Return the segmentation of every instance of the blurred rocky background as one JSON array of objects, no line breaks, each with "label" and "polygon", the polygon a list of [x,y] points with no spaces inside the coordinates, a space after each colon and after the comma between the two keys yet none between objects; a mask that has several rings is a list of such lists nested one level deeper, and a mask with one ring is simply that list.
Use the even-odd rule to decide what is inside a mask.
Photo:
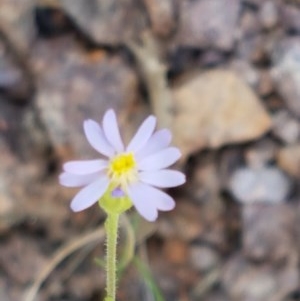
[{"label": "blurred rocky background", "polygon": [[[99,120],[107,108],[114,108],[118,114],[123,135],[127,140],[146,115],[154,113],[160,126],[172,129],[175,144],[181,148],[184,157],[179,166],[187,175],[187,185],[169,191],[178,202],[175,211],[160,214],[158,222],[151,224],[137,221],[135,249],[145,266],[130,263],[120,277],[118,300],[171,301],[201,300],[206,301],[300,301],[300,185],[300,0],[21,0],[0,0],[0,301],[87,301],[102,300],[105,272],[95,264],[95,258],[103,256],[104,247],[102,226],[105,216],[95,207],[78,214],[70,212],[69,202],[76,191],[59,187],[57,177],[65,160],[96,157],[96,153],[89,147],[83,134],[82,121],[87,118]],[[120,240],[126,245],[126,235],[121,233]],[[129,218],[136,222],[136,217],[132,211]]]}]

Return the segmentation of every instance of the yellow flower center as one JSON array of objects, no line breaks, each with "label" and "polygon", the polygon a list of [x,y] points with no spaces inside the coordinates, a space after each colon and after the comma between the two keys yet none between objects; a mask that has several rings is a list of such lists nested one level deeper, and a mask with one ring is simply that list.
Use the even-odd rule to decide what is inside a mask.
[{"label": "yellow flower center", "polygon": [[119,155],[112,159],[109,165],[108,170],[108,176],[110,177],[111,181],[117,185],[121,185],[124,189],[128,183],[133,181],[136,180],[137,176],[136,163],[133,153],[125,153]]}]

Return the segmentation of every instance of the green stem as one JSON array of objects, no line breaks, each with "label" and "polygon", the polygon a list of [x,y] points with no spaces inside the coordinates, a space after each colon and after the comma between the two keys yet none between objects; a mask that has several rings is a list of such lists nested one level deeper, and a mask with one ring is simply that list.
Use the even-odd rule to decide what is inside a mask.
[{"label": "green stem", "polygon": [[106,266],[107,270],[106,289],[107,297],[106,295],[105,301],[115,301],[116,295],[116,285],[117,279],[116,274],[117,270],[116,265],[117,267],[117,260],[116,258],[117,248],[118,226],[119,214],[112,213],[108,213],[108,215],[105,224],[106,231],[107,237],[107,249]]}]

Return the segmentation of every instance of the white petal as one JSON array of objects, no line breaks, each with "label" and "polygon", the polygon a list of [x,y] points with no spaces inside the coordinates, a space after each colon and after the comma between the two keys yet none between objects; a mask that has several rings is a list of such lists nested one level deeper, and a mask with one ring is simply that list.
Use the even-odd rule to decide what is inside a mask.
[{"label": "white petal", "polygon": [[153,132],[155,128],[156,122],[156,118],[153,116],[149,116],[142,124],[139,128],[134,136],[130,142],[126,150],[128,152],[138,152],[147,143]]},{"label": "white petal", "polygon": [[80,175],[82,175],[94,173],[102,170],[106,168],[108,164],[108,161],[99,159],[95,160],[79,161],[72,161],[68,162],[63,165],[63,168],[66,172],[75,174]]},{"label": "white petal", "polygon": [[164,188],[168,188],[178,186],[184,183],[185,183],[186,179],[184,174],[178,171],[165,169],[165,170],[152,171],[148,171],[140,172],[139,175],[139,179],[143,182],[157,187]]},{"label": "white petal", "polygon": [[136,155],[137,158],[144,158],[167,147],[170,143],[172,138],[171,132],[167,129],[163,129],[155,132],[150,138],[146,144],[142,149],[140,149]]},{"label": "white petal", "polygon": [[99,177],[99,173],[97,173],[86,175],[76,175],[65,172],[64,172],[59,175],[59,180],[60,184],[66,187],[79,187],[87,185],[91,183]]},{"label": "white petal", "polygon": [[83,210],[91,206],[99,200],[105,192],[109,184],[109,180],[106,176],[102,176],[102,177],[96,180],[84,188],[80,190],[76,196],[73,199],[70,206],[71,208],[74,212],[78,212]]},{"label": "white petal", "polygon": [[146,220],[150,221],[154,221],[156,220],[158,216],[158,212],[155,205],[155,201],[147,199],[147,194],[146,196],[143,187],[146,186],[140,183],[138,183],[134,185],[130,187],[128,187],[128,194],[134,205],[139,214],[143,216]]},{"label": "white petal", "polygon": [[120,134],[115,113],[112,109],[109,109],[105,114],[103,118],[103,128],[106,138],[115,149],[118,152],[122,152],[124,151],[124,147]]},{"label": "white petal", "polygon": [[138,167],[140,170],[147,171],[157,170],[165,168],[171,165],[177,161],[180,158],[181,154],[178,148],[173,147],[169,147],[167,148],[162,150],[143,159],[139,161],[138,162]]},{"label": "white petal", "polygon": [[113,148],[109,143],[105,137],[103,132],[99,124],[96,122],[92,120],[88,120],[84,121],[84,128],[85,134],[89,143],[90,143],[93,148],[102,154],[108,157],[111,157],[115,152]]},{"label": "white petal", "polygon": [[155,188],[145,184],[141,183],[137,183],[128,188],[128,193],[137,210],[143,217],[149,221],[153,221],[157,219],[158,214],[157,210],[168,211],[174,209],[175,203],[172,197],[165,193]]}]

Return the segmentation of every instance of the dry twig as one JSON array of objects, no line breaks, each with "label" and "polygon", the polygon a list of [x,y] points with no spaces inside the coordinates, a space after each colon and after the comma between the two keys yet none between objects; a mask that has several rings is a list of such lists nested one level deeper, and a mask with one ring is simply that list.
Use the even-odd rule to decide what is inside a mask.
[{"label": "dry twig", "polygon": [[164,127],[171,128],[173,105],[170,91],[168,85],[166,73],[167,73],[167,68],[161,60],[158,49],[158,45],[154,37],[147,31],[142,37],[142,44],[140,45],[132,41],[127,41],[126,45],[134,55],[144,78],[146,86],[148,90],[150,101],[154,112],[158,119],[159,126]]},{"label": "dry twig", "polygon": [[105,233],[102,225],[101,227],[97,228],[93,231],[83,235],[68,243],[61,248],[57,252],[44,268],[39,273],[31,287],[26,291],[24,296],[23,301],[34,301],[40,288],[43,283],[47,278],[52,271],[67,257],[76,250],[81,248],[89,244],[94,244],[105,238]]}]

